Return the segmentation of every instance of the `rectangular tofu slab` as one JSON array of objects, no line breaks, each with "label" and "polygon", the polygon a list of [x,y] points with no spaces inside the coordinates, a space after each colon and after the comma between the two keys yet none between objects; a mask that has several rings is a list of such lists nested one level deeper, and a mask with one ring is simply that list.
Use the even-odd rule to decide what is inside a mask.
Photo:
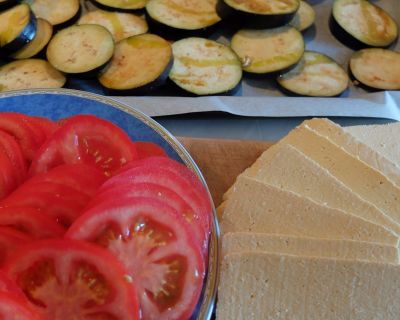
[{"label": "rectangular tofu slab", "polygon": [[308,157],[303,153],[294,147],[288,144],[280,144],[268,158],[259,168],[254,177],[256,179],[266,183],[298,194],[302,196],[307,197],[321,204],[344,211],[372,222],[384,226],[399,235],[400,233],[400,225],[394,221],[375,206],[362,199],[359,195],[333,176],[330,172]]},{"label": "rectangular tofu slab", "polygon": [[394,123],[383,125],[369,125],[346,127],[345,130],[370,147],[375,150],[394,163],[400,166],[400,145],[399,141],[400,133],[400,125],[399,121]]},{"label": "rectangular tofu slab", "polygon": [[375,262],[383,262],[396,264],[399,263],[398,251],[398,247],[366,242],[347,240],[341,240],[321,239],[305,237],[279,235],[275,234],[240,232],[225,234],[222,239],[222,256],[233,253],[242,252],[263,252],[294,255],[299,256],[328,258],[360,260]]},{"label": "rectangular tofu slab", "polygon": [[223,233],[234,232],[251,232],[274,233],[287,235],[306,236],[317,238],[338,239],[345,239],[380,243],[390,245],[398,246],[399,239],[396,234],[382,226],[378,225],[336,209],[321,205],[307,198],[302,197],[292,192],[281,189],[247,177],[240,177],[235,185],[234,191],[227,202],[221,223],[221,229]]},{"label": "rectangular tofu slab", "polygon": [[223,262],[218,294],[217,319],[224,320],[257,320],[261,319],[270,320],[391,320],[400,320],[400,306],[398,302],[400,298],[400,266],[396,265],[367,262],[320,258],[301,257],[254,252],[252,253],[236,253],[225,256]]},{"label": "rectangular tofu slab", "polygon": [[314,131],[321,135],[322,135],[341,147],[346,151],[385,175],[394,183],[398,186],[400,186],[400,167],[396,166],[396,162],[391,161],[382,154],[369,146],[333,122],[327,119],[313,118],[315,119],[307,120],[301,124]]}]

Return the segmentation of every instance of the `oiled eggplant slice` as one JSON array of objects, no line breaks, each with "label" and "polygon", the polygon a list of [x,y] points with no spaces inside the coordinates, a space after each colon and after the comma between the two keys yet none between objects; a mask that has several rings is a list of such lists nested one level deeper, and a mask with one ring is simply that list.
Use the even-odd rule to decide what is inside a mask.
[{"label": "oiled eggplant slice", "polygon": [[35,56],[43,50],[50,40],[52,36],[53,32],[53,26],[47,21],[38,17],[37,22],[37,30],[36,35],[31,42],[27,44],[15,53],[11,55],[12,58],[17,59],[25,59],[30,58]]},{"label": "oiled eggplant slice", "polygon": [[289,26],[279,27],[279,28],[260,30],[252,30],[246,29],[240,30],[232,37],[231,44],[232,48],[241,59],[243,70],[250,73],[263,74],[271,73],[279,71],[283,71],[295,65],[301,58],[304,52],[304,42],[302,34],[294,28]]},{"label": "oiled eggplant slice", "polygon": [[0,67],[0,92],[14,90],[40,88],[60,88],[65,84],[66,80],[63,74],[51,66],[47,61],[38,59],[26,59],[24,60],[17,60]]},{"label": "oiled eggplant slice", "polygon": [[317,52],[305,51],[302,58],[295,68],[281,75],[277,79],[278,83],[285,89],[293,93],[298,95],[320,97],[324,97],[337,96],[348,88],[349,78],[345,70],[329,57],[323,54]]},{"label": "oiled eggplant slice", "polygon": [[400,53],[388,49],[372,48],[368,48],[353,53],[353,54],[350,60],[350,70],[353,76],[362,84],[370,88],[385,90],[400,90]]},{"label": "oiled eggplant slice", "polygon": [[35,37],[37,29],[37,22],[35,17],[27,4],[20,4],[5,11],[0,14],[0,51],[4,54],[10,54],[18,50],[31,41]]},{"label": "oiled eggplant slice", "polygon": [[63,72],[71,74],[80,74],[93,75],[111,59],[114,51],[114,42],[111,33],[105,28],[99,25],[74,25],[60,31],[53,37],[48,45],[46,55],[49,62],[57,69]]},{"label": "oiled eggplant slice", "polygon": [[168,76],[170,68],[172,64],[172,49],[170,43],[157,35],[149,34],[142,34],[122,40],[116,44],[115,52],[113,57],[109,64],[101,73],[98,79],[101,84],[106,88],[112,91],[116,90],[129,91],[133,93],[153,89],[164,83]]},{"label": "oiled eggplant slice", "polygon": [[111,12],[100,10],[95,10],[86,13],[79,19],[78,24],[96,24],[101,25],[111,32],[115,41],[117,42],[123,39],[136,35],[146,33],[148,30],[148,26],[146,21],[142,18],[133,14],[127,13]]},{"label": "oiled eggplant slice", "polygon": [[58,1],[50,0],[28,0],[31,6],[32,10],[37,18],[42,18],[50,22],[53,26],[60,25],[65,25],[69,23],[75,21],[80,11],[80,5],[79,0],[56,0]]},{"label": "oiled eggplant slice", "polygon": [[245,1],[241,0],[223,0],[225,5],[231,9],[237,21],[241,21],[247,27],[260,29],[277,27],[285,25],[292,19],[299,8],[299,0],[270,0],[266,1],[258,0],[249,0]]},{"label": "oiled eggplant slice", "polygon": [[291,21],[288,24],[294,27],[299,31],[303,31],[310,27],[315,21],[315,17],[316,15],[314,10],[312,6],[305,1],[301,0],[300,5],[298,10]]},{"label": "oiled eggplant slice", "polygon": [[149,0],[146,6],[146,11],[149,17],[154,21],[160,24],[171,28],[183,30],[198,30],[207,28],[215,24],[221,20],[217,13],[216,8],[218,0]]},{"label": "oiled eggplant slice", "polygon": [[112,9],[129,10],[133,10],[142,9],[145,7],[147,0],[92,0],[95,4],[97,3],[103,7],[112,8]]},{"label": "oiled eggplant slice", "polygon": [[387,12],[381,8],[366,0],[335,0],[333,4],[332,18],[333,16],[332,27],[333,33],[341,40],[352,47],[372,46],[373,47],[384,47],[388,46],[396,40],[398,33],[398,29],[396,23]]},{"label": "oiled eggplant slice", "polygon": [[176,42],[172,45],[173,50],[174,62],[169,77],[176,85],[185,90],[196,95],[209,95],[229,92],[235,89],[240,82],[242,75],[241,63],[237,55],[228,47],[218,42],[206,39],[193,37],[184,39]]}]

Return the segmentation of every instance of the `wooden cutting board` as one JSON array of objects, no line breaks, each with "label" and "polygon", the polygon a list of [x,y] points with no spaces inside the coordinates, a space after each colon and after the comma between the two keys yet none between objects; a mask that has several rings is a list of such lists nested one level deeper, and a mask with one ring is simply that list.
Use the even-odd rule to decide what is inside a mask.
[{"label": "wooden cutting board", "polygon": [[258,141],[236,140],[212,139],[204,139],[180,137],[179,140],[191,155],[199,167],[206,180],[213,198],[216,207],[222,202],[222,196],[225,192],[234,182],[237,176],[247,168],[252,165],[259,156],[273,144],[272,142]]}]

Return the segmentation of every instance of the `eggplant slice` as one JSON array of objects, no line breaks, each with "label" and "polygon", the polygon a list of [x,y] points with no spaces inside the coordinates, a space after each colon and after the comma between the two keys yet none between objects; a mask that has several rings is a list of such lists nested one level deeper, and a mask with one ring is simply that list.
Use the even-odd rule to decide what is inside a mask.
[{"label": "eggplant slice", "polygon": [[133,10],[142,9],[146,6],[147,0],[92,0],[92,2],[101,6],[102,7],[117,10],[124,10],[122,11],[129,10]]},{"label": "eggplant slice", "polygon": [[296,28],[297,30],[302,31],[306,30],[308,28],[314,24],[316,15],[314,10],[312,6],[305,1],[301,0],[300,5],[298,10],[291,21],[288,24]]},{"label": "eggplant slice", "polygon": [[400,53],[391,50],[378,48],[368,48],[353,53],[353,54],[350,60],[350,71],[357,81],[370,88],[385,90],[400,90]]},{"label": "eggplant slice", "polygon": [[169,77],[176,85],[185,90],[196,95],[209,95],[229,92],[235,89],[240,82],[242,75],[241,63],[237,55],[228,47],[220,43],[214,41],[201,38],[188,38],[175,42],[172,47],[173,49],[174,62]]},{"label": "eggplant slice", "polygon": [[216,8],[218,0],[149,0],[146,6],[146,11],[151,20],[170,28],[181,30],[199,30],[207,28],[214,25],[222,19],[218,16]]},{"label": "eggplant slice", "polygon": [[96,24],[100,25],[104,27],[110,31],[115,41],[117,42],[123,39],[136,35],[146,33],[148,30],[148,26],[146,21],[142,18],[133,14],[127,13],[109,12],[101,10],[96,10],[88,12],[79,19],[78,24]]},{"label": "eggplant slice", "polygon": [[318,52],[306,51],[301,60],[293,69],[288,72],[281,75],[277,78],[278,83],[285,89],[297,95],[319,97],[326,97],[337,96],[347,89],[349,82],[349,77],[343,68],[337,64],[334,60],[327,56]]},{"label": "eggplant slice", "polygon": [[66,25],[70,22],[72,23],[76,19],[79,14],[80,10],[80,5],[79,0],[28,0],[31,6],[32,10],[37,18],[42,18],[50,22],[53,26],[60,25]]},{"label": "eggplant slice", "polygon": [[57,69],[63,72],[71,74],[80,74],[93,75],[103,67],[112,57],[114,50],[114,42],[111,33],[105,28],[99,25],[75,25],[60,31],[53,37],[48,45],[46,54],[49,62]]},{"label": "eggplant slice", "polygon": [[387,47],[395,41],[398,35],[398,28],[395,21],[391,18],[389,14],[379,7],[366,0],[335,0],[333,4],[332,18],[332,23],[331,28],[336,37],[350,47]]},{"label": "eggplant slice", "polygon": [[53,32],[53,26],[47,21],[38,17],[37,22],[37,31],[36,35],[32,41],[27,44],[22,48],[11,56],[12,58],[17,59],[24,59],[31,58],[35,56],[41,52],[46,46],[50,40],[52,36]]},{"label": "eggplant slice", "polygon": [[172,48],[169,42],[156,35],[150,34],[142,34],[125,39],[117,43],[114,55],[108,66],[102,72],[99,77],[99,82],[106,88],[112,91],[116,90],[129,92],[133,93],[138,92],[149,91],[163,84],[168,77],[169,71],[172,64]]},{"label": "eggplant slice", "polygon": [[294,16],[299,8],[300,2],[299,0],[249,0],[245,1],[241,0],[223,0],[223,2],[229,9],[226,11],[231,11],[230,14],[234,16],[236,21],[240,21],[246,27],[258,29],[271,28],[282,26],[288,23]]},{"label": "eggplant slice", "polygon": [[0,67],[0,92],[12,90],[42,88],[61,88],[66,82],[64,75],[50,65],[47,61],[38,59],[27,59],[23,60],[17,60]]},{"label": "eggplant slice", "polygon": [[20,4],[5,11],[0,14],[0,51],[4,54],[11,54],[18,50],[31,41],[35,37],[37,29],[37,22],[35,17],[27,4]]},{"label": "eggplant slice", "polygon": [[280,71],[285,71],[289,68],[293,67],[301,58],[304,52],[304,40],[302,34],[294,28],[289,26],[285,26],[279,28],[260,30],[250,30],[246,29],[240,30],[232,37],[231,44],[232,48],[241,59],[243,70],[250,73],[261,74],[265,74]]}]

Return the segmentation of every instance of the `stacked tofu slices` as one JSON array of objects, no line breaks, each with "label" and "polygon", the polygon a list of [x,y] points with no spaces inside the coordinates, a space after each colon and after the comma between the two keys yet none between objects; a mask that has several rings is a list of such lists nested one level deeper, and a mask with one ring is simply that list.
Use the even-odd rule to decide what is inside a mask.
[{"label": "stacked tofu slices", "polygon": [[347,319],[356,320],[376,319],[400,320],[400,269],[398,252],[400,229],[400,144],[396,135],[400,130],[400,124],[391,124],[383,126],[343,128],[326,119],[314,119],[306,121],[262,154],[258,160],[238,177],[234,185],[226,192],[224,201],[218,209],[222,233],[222,249],[221,276],[218,294],[217,319],[329,320]]}]

